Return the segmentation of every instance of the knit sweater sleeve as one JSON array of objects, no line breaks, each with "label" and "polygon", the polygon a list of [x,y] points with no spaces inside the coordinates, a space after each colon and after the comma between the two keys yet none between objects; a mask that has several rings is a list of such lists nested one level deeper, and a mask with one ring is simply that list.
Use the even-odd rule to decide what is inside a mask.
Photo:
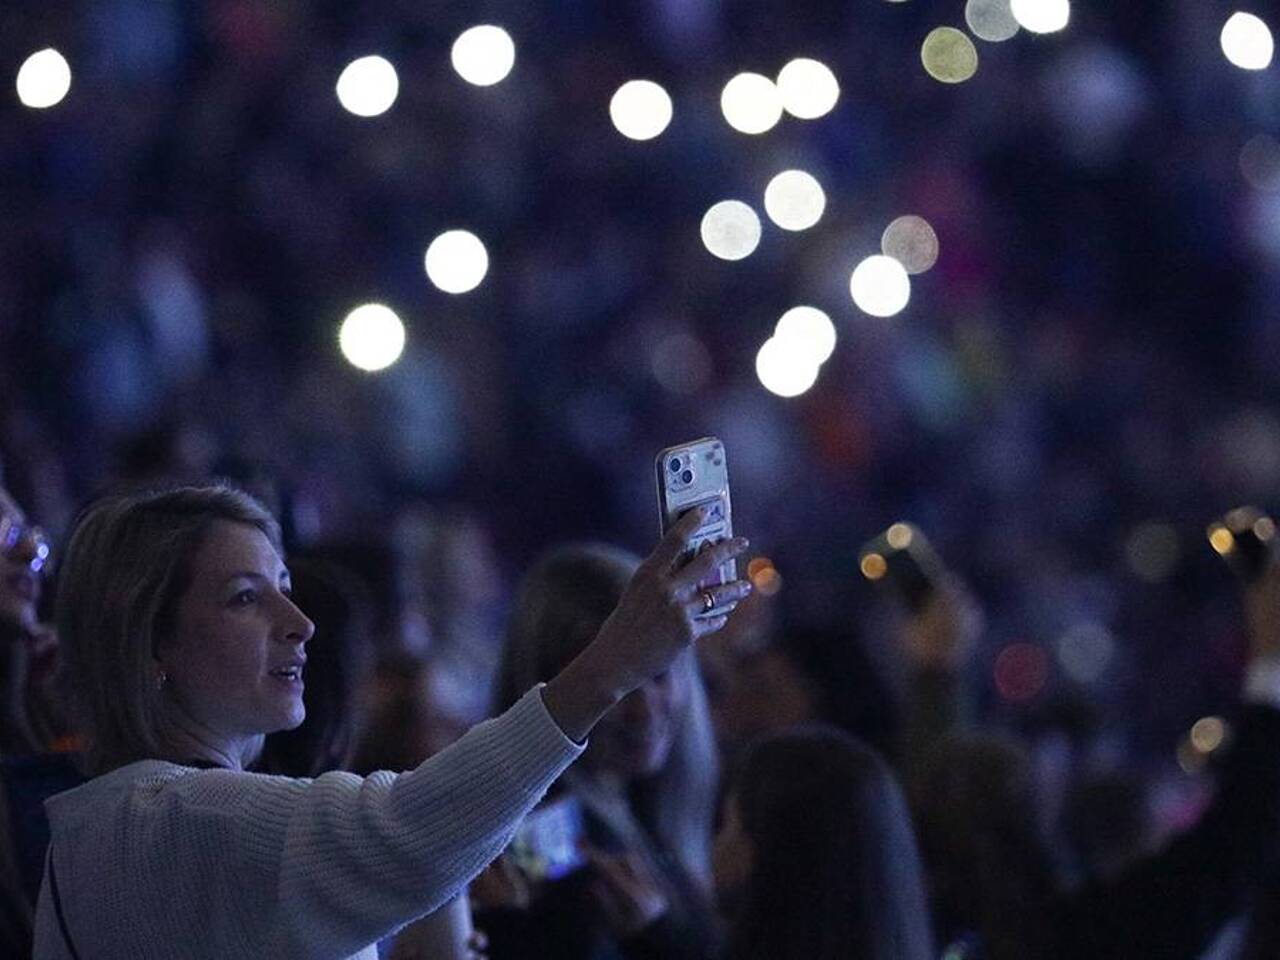
[{"label": "knit sweater sleeve", "polygon": [[234,874],[219,878],[253,927],[260,929],[268,946],[263,955],[344,958],[449,900],[506,846],[517,823],[582,748],[565,737],[546,710],[536,688],[499,718],[478,725],[456,743],[406,774],[376,773],[366,778],[331,772],[312,781],[208,771],[185,778],[186,804],[222,809],[222,824],[234,838],[227,868],[243,870],[239,887]]}]

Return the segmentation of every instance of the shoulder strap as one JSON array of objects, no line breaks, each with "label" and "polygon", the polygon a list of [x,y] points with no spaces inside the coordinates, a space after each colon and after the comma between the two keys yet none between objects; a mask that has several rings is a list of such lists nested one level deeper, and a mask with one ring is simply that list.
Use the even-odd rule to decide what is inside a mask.
[{"label": "shoulder strap", "polygon": [[55,911],[59,926],[66,946],[73,960],[81,960],[71,937],[65,920],[58,887],[51,847],[47,859],[47,863],[50,882],[50,890],[53,898]]}]

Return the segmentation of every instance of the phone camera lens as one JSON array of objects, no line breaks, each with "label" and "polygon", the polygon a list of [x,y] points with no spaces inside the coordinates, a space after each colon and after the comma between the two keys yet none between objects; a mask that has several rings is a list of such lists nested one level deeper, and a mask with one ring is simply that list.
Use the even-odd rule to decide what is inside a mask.
[{"label": "phone camera lens", "polygon": [[692,470],[686,469],[680,476],[681,481],[685,483],[692,483],[694,475]]},{"label": "phone camera lens", "polygon": [[681,464],[680,460],[677,458],[673,458],[669,464],[669,468],[674,474],[680,470]]}]

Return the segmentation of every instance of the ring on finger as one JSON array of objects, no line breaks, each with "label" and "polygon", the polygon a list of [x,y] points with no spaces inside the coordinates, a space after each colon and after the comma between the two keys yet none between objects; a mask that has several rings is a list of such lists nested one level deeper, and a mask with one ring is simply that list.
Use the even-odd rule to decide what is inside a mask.
[{"label": "ring on finger", "polygon": [[717,604],[715,597],[710,589],[705,589],[699,592],[703,602],[703,613],[707,613],[714,609]]}]

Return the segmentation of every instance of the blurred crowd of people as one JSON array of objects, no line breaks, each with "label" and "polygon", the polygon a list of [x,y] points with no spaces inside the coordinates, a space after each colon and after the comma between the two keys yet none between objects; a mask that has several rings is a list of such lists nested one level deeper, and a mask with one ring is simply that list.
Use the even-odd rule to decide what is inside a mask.
[{"label": "blurred crowd of people", "polygon": [[[894,692],[866,656],[830,657],[843,638],[792,630],[767,592],[752,594],[729,624],[623,699],[594,729],[581,762],[565,772],[504,853],[462,896],[384,941],[382,955],[399,958],[688,958],[694,960],[867,957],[888,960],[1110,957],[1262,958],[1275,955],[1280,786],[1280,563],[1244,591],[1240,628],[1251,638],[1241,693],[1221,705],[1232,735],[1203,749],[1217,785],[1175,831],[1157,817],[1154,786],[1104,747],[1105,734],[1084,706],[1045,715],[1021,737],[975,714],[966,677],[984,625],[975,600],[954,574],[935,579],[920,603],[899,608],[886,644],[897,650],[902,687]],[[605,543],[567,542],[546,551],[521,578],[504,625],[467,616],[486,568],[484,540],[464,523],[416,512],[360,542],[313,543],[290,554],[291,598],[315,625],[306,645],[305,721],[267,737],[253,771],[292,777],[413,770],[484,716],[505,711],[534,685],[552,679],[586,648],[621,601],[641,559]],[[42,801],[84,781],[74,677],[62,669],[58,638],[41,614],[59,552],[30,514],[0,489],[0,626],[4,631],[0,712],[0,930],[7,953],[26,955],[49,834]],[[437,583],[446,569],[472,575],[466,585]],[[262,499],[280,505],[278,489],[256,476]]]},{"label": "blurred crowd of people", "polygon": [[[1278,774],[1265,746],[1278,721],[1260,668],[1280,642],[1265,583],[1242,610],[1236,585],[1203,541],[1206,522],[1240,502],[1275,503],[1280,477],[1274,296],[1280,247],[1280,118],[1273,71],[1246,77],[1221,58],[1217,4],[1076,5],[1065,33],[982,45],[978,76],[953,89],[922,72],[918,47],[929,27],[962,20],[961,3],[491,2],[480,13],[413,4],[126,0],[51,5],[21,1],[0,6],[0,66],[53,43],[76,71],[72,97],[47,113],[0,101],[0,448],[4,471],[2,752],[14,843],[0,867],[12,942],[28,934],[43,849],[40,799],[76,782],[76,736],[56,686],[57,640],[47,625],[59,545],[81,503],[100,490],[226,476],[260,497],[281,519],[299,605],[315,620],[304,727],[269,739],[260,769],[294,775],[410,768],[562,664],[598,628],[655,525],[650,457],[663,445],[711,432],[727,442],[738,522],[774,577],[692,660],[628,698],[563,785],[590,841],[590,862],[550,881],[502,860],[473,887],[471,907],[495,960],[508,956],[831,957],[855,941],[873,957],[1188,956],[1269,956],[1280,914],[1249,907],[1267,880]],[[828,192],[826,219],[801,235],[771,233],[744,263],[717,261],[698,244],[698,222],[710,203],[733,195],[756,205],[770,176],[790,166],[811,170]],[[833,114],[751,138],[728,129],[717,111],[720,86],[740,69],[770,74],[798,54],[829,62],[843,87]],[[924,215],[940,236],[940,258],[893,320],[860,315],[848,298],[848,273],[901,213]],[[900,518],[917,522],[963,579],[904,614],[858,576],[860,545]],[[837,319],[838,349],[809,394],[784,402],[755,381],[753,356],[783,310],[803,302]],[[367,299],[393,303],[410,327],[406,356],[381,376],[350,369],[336,349],[336,323]],[[452,298],[426,282],[421,255],[435,233],[463,225],[489,244],[491,273],[475,293]],[[478,18],[504,24],[517,39],[517,70],[494,88],[467,87],[448,67],[449,42]],[[660,79],[676,99],[673,126],[653,143],[628,142],[608,124],[609,95],[636,75]],[[332,91],[344,63],[372,51],[395,61],[403,84],[395,109],[371,121],[344,114]],[[1232,736],[1175,762],[1177,741],[1204,714],[1226,715]],[[997,668],[1008,651],[1033,650],[1035,683],[1001,684]],[[431,929],[388,948],[428,955]],[[1196,769],[1221,766],[1216,794]]]}]

